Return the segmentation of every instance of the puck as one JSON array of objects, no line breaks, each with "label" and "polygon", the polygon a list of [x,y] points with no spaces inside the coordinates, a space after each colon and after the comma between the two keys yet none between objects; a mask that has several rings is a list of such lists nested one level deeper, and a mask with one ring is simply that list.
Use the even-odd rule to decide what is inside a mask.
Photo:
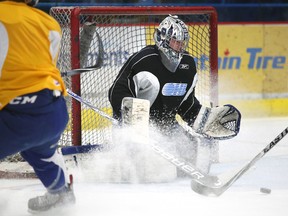
[{"label": "puck", "polygon": [[262,193],[269,194],[271,193],[271,189],[267,188],[260,188],[260,192]]}]

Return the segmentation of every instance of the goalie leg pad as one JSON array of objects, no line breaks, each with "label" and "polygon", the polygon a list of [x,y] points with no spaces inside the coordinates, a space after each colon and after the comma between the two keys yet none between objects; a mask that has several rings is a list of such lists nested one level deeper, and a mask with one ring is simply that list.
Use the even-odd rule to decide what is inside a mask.
[{"label": "goalie leg pad", "polygon": [[141,125],[141,127],[147,127],[147,131],[148,130],[149,118],[150,108],[150,104],[149,100],[136,98],[130,97],[124,97],[122,101],[121,107],[122,117],[122,123],[125,125],[135,125],[133,126]]},{"label": "goalie leg pad", "polygon": [[206,137],[211,138],[222,140],[227,139],[234,137],[238,134],[240,129],[241,113],[234,106],[230,105],[223,105],[225,106],[210,108],[206,107],[202,107],[192,127],[198,133]]}]

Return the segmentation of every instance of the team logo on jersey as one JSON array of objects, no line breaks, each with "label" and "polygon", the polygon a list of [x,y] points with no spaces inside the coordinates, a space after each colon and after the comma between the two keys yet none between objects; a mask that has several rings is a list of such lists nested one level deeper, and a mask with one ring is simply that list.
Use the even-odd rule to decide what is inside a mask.
[{"label": "team logo on jersey", "polygon": [[167,83],[163,86],[162,91],[162,95],[165,96],[182,96],[186,93],[187,83]]},{"label": "team logo on jersey", "polygon": [[181,69],[189,69],[189,65],[187,64],[180,64],[179,67]]}]

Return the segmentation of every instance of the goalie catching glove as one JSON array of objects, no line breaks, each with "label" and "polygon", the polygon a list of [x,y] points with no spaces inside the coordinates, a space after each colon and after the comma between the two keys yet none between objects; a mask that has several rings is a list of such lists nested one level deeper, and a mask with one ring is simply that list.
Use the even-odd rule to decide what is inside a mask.
[{"label": "goalie catching glove", "polygon": [[235,136],[239,133],[240,127],[241,115],[239,111],[235,107],[231,105],[225,105],[221,107],[210,108],[202,106],[193,124],[192,123],[192,128],[198,133],[208,138],[212,138],[222,140],[231,138]]}]

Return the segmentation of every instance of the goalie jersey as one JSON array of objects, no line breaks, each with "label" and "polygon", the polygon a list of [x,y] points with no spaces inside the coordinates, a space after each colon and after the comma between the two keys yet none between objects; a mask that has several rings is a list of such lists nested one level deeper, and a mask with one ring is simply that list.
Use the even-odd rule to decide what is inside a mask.
[{"label": "goalie jersey", "polygon": [[[39,91],[43,89],[59,90],[66,96],[66,90],[59,71],[56,67],[56,63],[58,55],[61,36],[61,30],[58,22],[44,12],[26,5],[25,3],[19,3],[8,1],[0,2],[0,90],[0,110],[13,99],[18,96]],[[20,17],[29,17],[29,22],[21,22]],[[28,37],[27,32],[32,33],[38,40]],[[44,51],[39,53],[39,50],[50,50],[50,53]]]},{"label": "goalie jersey", "polygon": [[121,69],[113,84],[109,90],[109,100],[113,109],[113,114],[115,118],[121,119],[121,102],[124,97],[132,97],[144,99],[148,99],[151,105],[150,110],[150,119],[160,126],[174,125],[175,121],[175,115],[179,114],[186,122],[191,123],[195,118],[199,111],[201,106],[195,95],[195,88],[197,80],[196,66],[193,57],[187,54],[184,55],[176,71],[171,73],[162,63],[160,59],[160,55],[156,45],[149,45],[137,53],[133,54],[127,61]]}]

